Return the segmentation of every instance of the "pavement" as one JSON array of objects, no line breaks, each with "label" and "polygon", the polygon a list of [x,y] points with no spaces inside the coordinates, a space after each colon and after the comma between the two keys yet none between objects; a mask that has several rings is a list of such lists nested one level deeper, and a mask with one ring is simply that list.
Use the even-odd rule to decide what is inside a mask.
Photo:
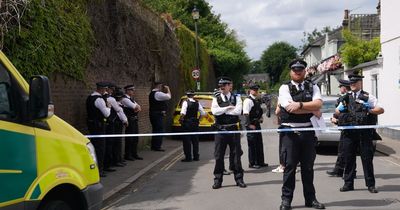
[{"label": "pavement", "polygon": [[[163,152],[157,152],[148,150],[143,150],[139,152],[139,155],[145,159],[143,160],[127,161],[127,166],[120,168],[115,168],[118,170],[107,174],[107,177],[101,179],[104,188],[103,195],[103,199],[105,200],[109,198],[129,185],[137,180],[158,164],[164,160],[170,157],[178,152],[182,151],[182,146],[181,141],[178,140],[164,139],[163,148],[167,151]],[[393,158],[400,162],[400,139],[394,139],[386,137],[382,135],[383,140],[377,142],[377,151]]]},{"label": "pavement", "polygon": [[101,178],[101,182],[103,186],[103,201],[109,198],[129,185],[134,182],[142,176],[151,169],[164,160],[182,150],[182,145],[181,141],[177,140],[173,140],[164,138],[162,148],[165,149],[165,152],[152,151],[148,149],[145,149],[138,152],[138,156],[143,157],[143,160],[127,161],[127,165],[124,167],[115,167],[116,171],[107,173],[107,177]]}]

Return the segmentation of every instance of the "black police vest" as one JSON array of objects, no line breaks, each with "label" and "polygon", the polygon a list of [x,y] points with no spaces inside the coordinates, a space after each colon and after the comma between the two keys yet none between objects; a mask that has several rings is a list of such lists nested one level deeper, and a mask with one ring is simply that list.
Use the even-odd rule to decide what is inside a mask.
[{"label": "black police vest", "polygon": [[199,105],[198,101],[193,102],[189,100],[186,100],[187,104],[187,108],[186,115],[185,114],[184,119],[196,118],[197,120],[197,114],[199,109]]},{"label": "black police vest", "polygon": [[159,91],[151,91],[150,95],[149,96],[149,112],[156,112],[167,111],[167,103],[164,101],[157,101],[155,98],[155,93]]},{"label": "black police vest", "polygon": [[343,98],[342,104],[348,109],[344,112],[339,114],[339,120],[338,124],[341,125],[373,125],[377,124],[377,115],[371,114],[368,111],[363,105],[363,102],[368,102],[369,97],[368,93],[362,90],[361,91],[359,95],[356,99],[353,97],[352,93],[347,93]]},{"label": "black police vest", "polygon": [[[239,122],[239,116],[233,115],[228,115],[224,113],[224,114],[216,116],[215,115],[216,120],[216,124],[222,125],[229,124],[234,124],[238,122]],[[223,101],[222,98],[223,94],[221,94],[217,96],[217,102],[220,107],[226,107],[230,105],[236,106],[236,96],[232,94],[231,94],[230,98],[226,101]]]},{"label": "black police vest", "polygon": [[[291,81],[290,80],[287,84],[290,92],[290,94],[294,102],[307,102],[312,101],[313,91],[313,83],[307,80],[304,83],[304,89],[302,90],[297,90],[296,86],[291,83]],[[294,114],[287,112],[282,106],[281,108],[281,123],[305,123],[310,122],[310,118],[314,115],[312,114]]]},{"label": "black police vest", "polygon": [[[128,107],[124,105],[122,107],[124,112],[128,119],[129,118],[134,118],[139,114],[133,110],[134,109]],[[127,97],[129,96],[124,95],[123,98],[127,98],[128,99],[132,102],[135,103],[134,99],[132,98]]]},{"label": "black police vest", "polygon": [[100,122],[103,123],[105,122],[105,118],[102,112],[95,106],[95,102],[98,98],[102,98],[104,100],[101,95],[89,95],[87,98],[86,102],[86,106],[87,116],[88,121]]},{"label": "black police vest", "polygon": [[259,119],[262,117],[263,111],[261,107],[261,101],[257,99],[254,99],[250,96],[248,96],[249,99],[253,101],[254,106],[251,109],[249,113],[249,117],[251,122],[259,122]]}]

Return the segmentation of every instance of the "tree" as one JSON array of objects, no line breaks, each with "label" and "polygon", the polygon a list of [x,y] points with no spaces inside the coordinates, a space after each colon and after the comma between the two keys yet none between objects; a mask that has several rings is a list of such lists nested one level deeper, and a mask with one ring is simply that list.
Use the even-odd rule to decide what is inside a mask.
[{"label": "tree", "polygon": [[341,47],[340,51],[343,61],[347,66],[352,67],[356,66],[356,65],[370,61],[375,60],[380,51],[380,38],[375,38],[369,41],[363,40],[351,34],[351,32],[347,30],[343,30],[343,36],[345,40],[345,44]]},{"label": "tree", "polygon": [[249,73],[264,73],[261,67],[261,61],[259,60],[255,60],[257,61],[251,61],[250,64],[250,69]]},{"label": "tree", "polygon": [[207,1],[203,0],[143,0],[146,4],[155,10],[160,13],[170,13],[174,19],[181,21],[186,26],[193,31],[195,30],[194,22],[191,15],[194,6],[199,9],[201,19],[198,20],[198,32],[200,37],[205,40],[210,53],[213,59],[214,69],[217,77],[222,75],[229,76],[233,79],[235,84],[239,84],[242,80],[243,76],[248,73],[250,66],[250,59],[244,50],[245,44],[243,41],[239,40],[234,30],[229,29],[227,24],[222,22],[219,15],[213,14],[211,10],[212,8]]},{"label": "tree", "polygon": [[327,33],[334,31],[336,29],[332,29],[330,26],[326,26],[319,30],[317,28],[313,28],[315,29],[311,32],[312,33],[304,31],[303,33],[303,37],[301,40],[303,44],[301,47],[301,50],[304,50],[308,45]]},{"label": "tree", "polygon": [[263,53],[261,57],[261,68],[264,72],[269,73],[271,80],[271,87],[278,82],[283,71],[287,68],[288,63],[293,59],[297,57],[297,52],[296,54],[297,49],[293,46],[286,42],[280,41],[282,42],[275,42],[266,49]]}]

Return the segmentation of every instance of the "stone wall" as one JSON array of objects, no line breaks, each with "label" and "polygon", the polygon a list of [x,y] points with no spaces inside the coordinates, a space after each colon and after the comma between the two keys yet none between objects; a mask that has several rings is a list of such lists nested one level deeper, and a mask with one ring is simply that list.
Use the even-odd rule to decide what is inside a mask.
[{"label": "stone wall", "polygon": [[[56,114],[85,134],[87,133],[86,122],[86,109],[85,102],[86,98],[95,88],[95,83],[99,81],[110,81],[122,87],[128,84],[134,84],[136,88],[136,100],[142,107],[142,111],[139,115],[140,133],[152,132],[148,116],[148,95],[155,80],[163,80],[171,87],[173,98],[170,103],[170,114],[182,93],[178,93],[173,90],[183,81],[177,70],[180,62],[180,52],[178,42],[174,33],[158,15],[141,6],[137,0],[93,0],[88,9],[88,13],[92,18],[92,25],[96,42],[85,76],[81,81],[56,73],[50,76],[52,95]],[[166,123],[170,125],[171,114]]]}]

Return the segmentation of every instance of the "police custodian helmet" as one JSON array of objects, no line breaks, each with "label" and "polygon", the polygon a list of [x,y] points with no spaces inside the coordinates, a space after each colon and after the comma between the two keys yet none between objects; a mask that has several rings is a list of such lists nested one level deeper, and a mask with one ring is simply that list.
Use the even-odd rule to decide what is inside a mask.
[{"label": "police custodian helmet", "polygon": [[295,70],[299,71],[303,70],[307,67],[307,63],[304,61],[300,59],[295,59],[289,63],[289,68],[292,70],[297,71]]}]

